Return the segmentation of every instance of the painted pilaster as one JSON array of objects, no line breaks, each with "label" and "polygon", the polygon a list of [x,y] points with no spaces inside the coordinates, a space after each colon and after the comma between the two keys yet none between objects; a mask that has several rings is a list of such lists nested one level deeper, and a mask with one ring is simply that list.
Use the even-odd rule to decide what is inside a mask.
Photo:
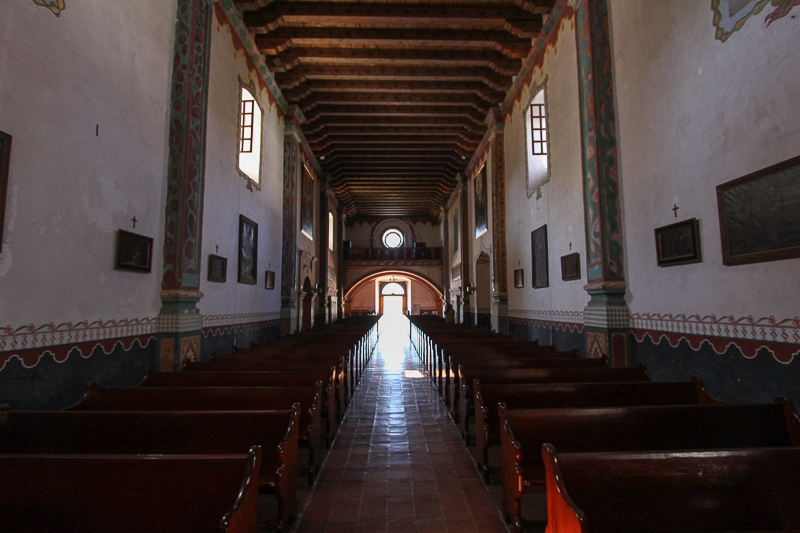
[{"label": "painted pilaster", "polygon": [[462,272],[460,297],[461,295],[461,306],[463,310],[463,322],[467,324],[475,324],[476,314],[472,312],[470,296],[466,290],[467,286],[472,282],[471,276],[472,248],[473,250],[474,232],[470,231],[469,221],[471,220],[470,209],[468,180],[462,176],[461,183],[460,205],[461,233],[461,264]]},{"label": "painted pilaster", "polygon": [[212,10],[208,0],[178,0],[169,119],[169,156],[167,178],[166,220],[161,295],[162,307],[157,318],[156,328],[159,342],[160,364],[161,371],[173,371],[178,369],[183,359],[197,360],[199,355],[202,318],[196,305],[202,297],[200,290],[202,227],[207,106]]},{"label": "painted pilaster", "polygon": [[297,187],[300,168],[299,154],[300,142],[299,125],[293,115],[285,115],[284,142],[284,162],[282,251],[281,274],[281,336],[292,334],[297,331],[298,310],[297,267],[298,256],[297,247],[297,227],[298,223],[297,202],[298,194]]},{"label": "painted pilaster", "polygon": [[448,296],[451,276],[450,271],[451,270],[452,258],[450,250],[450,225],[449,221],[451,212],[450,214],[449,204],[443,211],[441,220],[443,251],[442,283],[444,300],[442,312],[444,312],[444,306],[449,301]]},{"label": "painted pilaster", "polygon": [[493,266],[492,270],[493,280],[492,329],[499,333],[508,334],[509,329],[508,318],[508,285],[506,231],[505,163],[504,138],[504,116],[498,107],[491,110],[487,118],[490,130],[491,139],[490,144],[492,167],[492,198]]},{"label": "painted pilaster", "polygon": [[608,354],[614,366],[627,365],[627,336],[630,312],[625,299],[626,287],[623,263],[623,242],[620,206],[620,190],[613,79],[613,52],[611,48],[608,14],[608,0],[579,0],[576,10],[576,34],[578,54],[585,217],[586,230],[588,283],[585,287],[591,298],[584,312],[587,352],[590,358]]}]

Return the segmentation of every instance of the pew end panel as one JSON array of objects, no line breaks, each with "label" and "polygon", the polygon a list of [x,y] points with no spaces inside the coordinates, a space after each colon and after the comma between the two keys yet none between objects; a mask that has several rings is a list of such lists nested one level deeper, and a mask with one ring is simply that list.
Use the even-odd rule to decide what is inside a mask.
[{"label": "pew end panel", "polygon": [[521,467],[522,455],[522,445],[515,440],[512,432],[507,422],[507,412],[506,405],[502,403],[498,407],[502,431],[501,436],[503,488],[503,498],[502,502],[503,514],[507,522],[511,524],[514,531],[518,533],[522,531],[521,510],[521,500],[525,492],[523,472]]},{"label": "pew end panel", "polygon": [[586,520],[584,513],[577,507],[565,489],[554,447],[550,444],[543,444],[542,449],[542,456],[545,467],[547,500],[547,525],[545,533],[583,533]]},{"label": "pew end panel", "polygon": [[793,446],[800,447],[800,416],[794,406],[792,401],[785,397],[779,396],[774,401],[782,406],[786,420],[787,426]]},{"label": "pew end panel", "polygon": [[286,532],[297,515],[298,509],[297,499],[298,455],[298,441],[300,405],[296,403],[292,408],[290,422],[283,439],[278,448],[280,463],[275,472],[276,478],[274,490],[279,502],[280,531]]}]

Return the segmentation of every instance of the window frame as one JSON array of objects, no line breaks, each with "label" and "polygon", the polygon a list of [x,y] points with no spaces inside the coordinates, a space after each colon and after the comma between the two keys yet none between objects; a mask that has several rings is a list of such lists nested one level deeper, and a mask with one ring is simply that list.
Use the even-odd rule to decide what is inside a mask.
[{"label": "window frame", "polygon": [[[261,172],[264,160],[263,155],[263,127],[264,113],[263,108],[259,102],[254,81],[245,82],[239,77],[237,117],[236,156],[235,166],[238,174],[245,179],[249,190],[261,190]],[[257,154],[258,164],[256,179],[246,171],[242,169],[241,154]],[[244,104],[251,101],[244,98],[243,91],[247,91],[252,99],[252,118],[250,126],[243,124],[244,112]],[[250,139],[244,137],[244,131],[248,126],[251,130]],[[242,151],[243,145],[249,140],[250,144],[250,151]]]},{"label": "window frame", "polygon": [[[537,199],[541,197],[542,187],[550,181],[552,168],[551,162],[552,146],[552,140],[551,119],[549,113],[549,108],[547,84],[547,78],[539,84],[535,83],[531,86],[530,97],[526,105],[523,109],[524,131],[525,176],[527,196],[531,199],[535,194]],[[544,113],[544,128],[545,134],[544,141],[534,141],[532,107],[533,105],[541,105]],[[545,172],[533,175],[534,158],[540,158],[545,157]],[[546,154],[533,154],[534,142],[544,142],[546,146]],[[540,104],[533,103],[541,93],[544,101]]]}]

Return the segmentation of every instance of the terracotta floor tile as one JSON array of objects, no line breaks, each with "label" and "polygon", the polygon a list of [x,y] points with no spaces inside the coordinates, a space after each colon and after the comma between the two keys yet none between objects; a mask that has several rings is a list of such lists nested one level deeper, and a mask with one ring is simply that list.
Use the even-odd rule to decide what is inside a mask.
[{"label": "terracotta floor tile", "polygon": [[441,398],[427,379],[407,379],[404,370],[422,370],[409,343],[407,322],[395,330],[381,322],[381,334],[376,351],[357,388],[303,515],[293,533],[388,533],[392,532],[473,533],[507,533],[506,529]]}]

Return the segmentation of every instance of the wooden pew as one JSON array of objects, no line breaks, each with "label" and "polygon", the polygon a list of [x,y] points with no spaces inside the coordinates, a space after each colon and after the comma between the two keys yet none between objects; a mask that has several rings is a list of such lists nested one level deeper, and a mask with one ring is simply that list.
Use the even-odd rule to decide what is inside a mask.
[{"label": "wooden pew", "polygon": [[[591,383],[632,382],[651,382],[643,364],[636,367],[622,368],[537,368],[515,369],[487,369],[479,371],[464,371],[464,386],[477,379],[486,384],[560,383]],[[474,399],[468,389],[460,391],[458,425],[464,439],[468,438],[468,427],[467,422]]]},{"label": "wooden pew", "polygon": [[494,369],[556,368],[609,368],[609,362],[607,357],[597,358],[580,358],[557,357],[551,358],[539,357],[509,358],[499,357],[492,359],[487,359],[487,355],[482,354],[476,357],[460,357],[454,361],[458,363],[451,363],[450,367],[457,370],[446,378],[450,392],[448,396],[450,400],[449,407],[451,414],[457,417],[458,413],[456,409],[459,394],[464,390],[471,396],[471,382],[467,381],[465,375],[474,375]]},{"label": "wooden pew", "polygon": [[323,376],[315,372],[311,373],[300,371],[210,372],[157,372],[147,371],[144,378],[139,384],[138,388],[162,387],[309,387],[321,382],[323,391],[322,396],[323,408],[321,414],[325,419],[325,426],[324,430],[329,444],[335,434],[339,419],[341,415],[337,414],[337,405],[333,377],[333,368]]},{"label": "wooden pew", "polygon": [[337,363],[325,362],[302,363],[267,361],[222,361],[200,362],[184,361],[181,368],[181,372],[299,372],[316,375],[319,380],[327,379],[328,373],[332,372],[337,408],[337,423],[340,423],[347,405],[347,390],[346,386],[347,378],[343,357]]},{"label": "wooden pew", "polygon": [[0,508],[0,531],[7,533],[35,532],[128,533],[257,533],[257,503],[258,494],[257,473],[260,469],[261,455],[259,447],[254,447],[248,454],[226,455],[0,455],[0,493],[2,497]]},{"label": "wooden pew", "polygon": [[319,470],[322,454],[323,439],[319,411],[319,389],[310,387],[156,387],[112,388],[100,387],[95,383],[89,383],[83,397],[68,411],[251,411],[288,410],[298,403],[298,436],[309,448],[308,476],[311,484]]},{"label": "wooden pew", "polygon": [[502,472],[503,476],[503,511],[514,527],[521,527],[521,498],[528,492],[543,492],[545,488],[545,474],[540,452],[543,444],[550,443],[563,453],[740,448],[769,447],[787,447],[800,445],[800,418],[788,400],[781,398],[770,404],[748,404],[744,405],[716,404],[658,406],[641,406],[589,409],[539,409],[507,410],[503,403],[498,408],[501,427]]},{"label": "wooden pew", "polygon": [[297,475],[298,471],[297,444],[299,405],[295,404],[291,410],[271,411],[72,411],[40,412],[10,411],[7,406],[0,406],[0,454],[67,454],[176,455],[197,454],[201,455],[245,453],[255,445],[261,446],[262,458],[257,478],[260,492],[274,494],[279,502],[278,521],[284,532],[297,513]]},{"label": "wooden pew", "polygon": [[692,381],[682,382],[585,383],[559,384],[514,384],[510,385],[482,384],[478,379],[473,383],[475,412],[476,453],[485,481],[489,483],[488,447],[500,445],[500,424],[498,414],[498,405],[503,402],[508,409],[592,408],[655,405],[686,405],[712,403],[722,403],[709,394],[700,378],[696,377]]},{"label": "wooden pew", "polygon": [[548,519],[547,533],[613,533],[750,532],[800,531],[800,449],[790,448],[644,453],[562,453],[548,443],[541,452],[546,467]]}]

